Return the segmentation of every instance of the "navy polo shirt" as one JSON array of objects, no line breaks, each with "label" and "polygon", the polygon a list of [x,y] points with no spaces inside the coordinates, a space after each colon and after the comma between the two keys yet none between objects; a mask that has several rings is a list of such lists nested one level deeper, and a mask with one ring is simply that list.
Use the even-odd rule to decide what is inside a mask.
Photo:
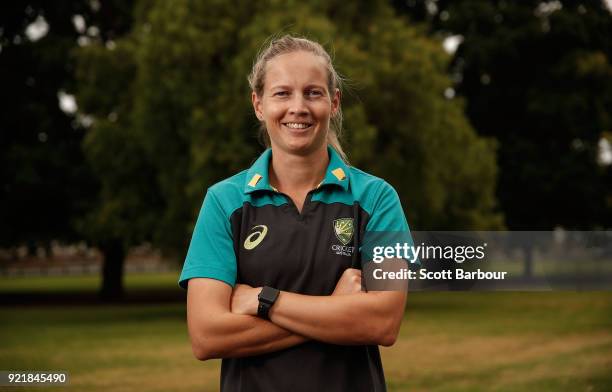
[{"label": "navy polo shirt", "polygon": [[[285,291],[309,295],[330,295],[345,268],[362,268],[360,248],[369,232],[402,232],[410,239],[409,229],[397,193],[387,182],[344,163],[335,150],[328,146],[329,163],[324,180],[318,187],[308,193],[300,213],[290,198],[274,189],[269,183],[268,172],[272,151],[267,149],[250,168],[216,184],[209,188],[199,214],[179,282],[181,287],[187,288],[189,279],[200,277],[217,279],[233,286],[240,282],[256,287],[267,285]],[[281,351],[251,357],[222,359],[221,391],[386,391],[378,346],[346,346],[310,341]]]}]

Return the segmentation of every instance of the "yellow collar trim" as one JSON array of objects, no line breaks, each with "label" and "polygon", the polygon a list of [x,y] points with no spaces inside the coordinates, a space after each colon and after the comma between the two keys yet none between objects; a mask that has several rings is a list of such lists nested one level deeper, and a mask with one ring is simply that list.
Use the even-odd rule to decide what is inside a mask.
[{"label": "yellow collar trim", "polygon": [[256,173],[251,179],[249,183],[247,184],[251,187],[255,187],[257,184],[263,177],[262,175]]},{"label": "yellow collar trim", "polygon": [[338,168],[331,171],[331,172],[337,179],[342,181],[342,180],[346,179],[346,176],[344,171],[342,168]]}]

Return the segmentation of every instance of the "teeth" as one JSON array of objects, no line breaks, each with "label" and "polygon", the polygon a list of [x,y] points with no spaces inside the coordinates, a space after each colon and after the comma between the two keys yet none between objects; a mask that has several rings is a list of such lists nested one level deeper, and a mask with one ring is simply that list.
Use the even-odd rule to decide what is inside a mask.
[{"label": "teeth", "polygon": [[285,125],[290,128],[297,129],[302,129],[306,128],[310,126],[310,124],[302,123],[286,123]]}]

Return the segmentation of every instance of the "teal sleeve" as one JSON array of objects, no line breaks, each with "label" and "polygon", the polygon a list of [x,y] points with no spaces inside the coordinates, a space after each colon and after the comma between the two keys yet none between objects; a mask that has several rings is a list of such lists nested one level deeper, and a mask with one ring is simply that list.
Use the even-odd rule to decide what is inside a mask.
[{"label": "teal sleeve", "polygon": [[[368,223],[365,230],[362,251],[362,260],[365,262],[372,260],[373,253],[375,247],[395,247],[396,244],[407,244],[411,249],[414,244],[406,218],[404,214],[398,194],[391,185],[383,181],[378,189]],[[402,257],[414,263],[421,264],[418,259],[414,260],[413,252],[410,250],[408,257]]]},{"label": "teal sleeve", "polygon": [[179,285],[183,288],[187,288],[188,280],[192,278],[213,278],[228,283],[231,287],[235,285],[237,272],[236,259],[229,216],[223,210],[214,192],[209,189],[205,198],[197,220],[179,281]]},{"label": "teal sleeve", "polygon": [[378,190],[375,202],[371,214],[370,219],[366,227],[366,232],[382,232],[386,231],[403,232],[409,230],[407,222],[397,193],[391,185],[383,181]]}]

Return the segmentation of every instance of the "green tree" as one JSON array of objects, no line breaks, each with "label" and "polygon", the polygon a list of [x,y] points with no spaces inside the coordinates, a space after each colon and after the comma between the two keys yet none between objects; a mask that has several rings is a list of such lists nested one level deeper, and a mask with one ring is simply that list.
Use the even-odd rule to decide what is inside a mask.
[{"label": "green tree", "polygon": [[480,135],[494,136],[499,142],[498,162],[500,169],[500,178],[497,194],[509,228],[543,230],[559,225],[571,229],[582,229],[608,227],[612,224],[612,192],[610,187],[611,165],[600,162],[598,145],[605,132],[612,128],[612,38],[612,15],[603,1],[499,1],[465,0],[429,2],[423,1],[395,2],[396,8],[416,20],[430,20],[431,34],[459,34],[464,38],[454,57],[451,69],[455,76],[457,93],[467,99],[466,113]]},{"label": "green tree", "polygon": [[384,1],[348,5],[340,2],[290,3],[276,1],[249,3],[239,7],[221,1],[175,2],[157,1],[139,12],[132,32],[112,49],[94,44],[79,52],[79,107],[94,119],[84,145],[103,187],[99,203],[90,218],[100,237],[122,240],[122,247],[147,239],[166,250],[183,254],[207,186],[248,166],[261,149],[256,142],[256,120],[252,112],[246,78],[257,50],[269,35],[288,32],[305,34],[324,43],[334,54],[340,71],[351,79],[343,104],[349,154],[352,163],[387,179],[398,188],[413,228],[487,228],[500,226],[493,193],[495,181],[494,146],[490,141],[477,137],[463,116],[461,101],[444,99],[444,90],[452,84],[445,72],[449,59],[437,43],[397,18]]},{"label": "green tree", "polygon": [[[96,183],[85,161],[81,146],[85,129],[71,111],[59,108],[58,96],[69,95],[74,89],[74,59],[70,53],[78,44],[79,39],[90,39],[94,34],[105,40],[121,34],[130,21],[122,19],[116,1],[104,2],[99,9],[93,9],[88,0],[58,2],[3,1],[0,7],[0,111],[1,128],[0,137],[0,177],[2,181],[0,192],[0,246],[9,246],[27,244],[32,248],[38,245],[48,245],[51,240],[70,241],[81,239],[76,223],[87,210],[96,192]],[[72,21],[77,14],[85,21],[96,26],[96,30],[78,31]],[[121,2],[123,7],[130,2]]]}]

